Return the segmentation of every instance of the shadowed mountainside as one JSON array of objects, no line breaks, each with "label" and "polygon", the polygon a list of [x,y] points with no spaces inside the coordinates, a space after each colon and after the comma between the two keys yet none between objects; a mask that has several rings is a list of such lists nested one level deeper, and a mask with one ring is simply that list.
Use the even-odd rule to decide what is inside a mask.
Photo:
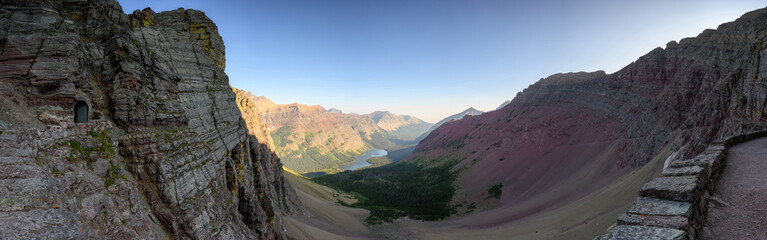
[{"label": "shadowed mountainside", "polygon": [[[681,157],[690,157],[700,152],[714,139],[732,134],[767,127],[767,117],[764,113],[767,100],[767,47],[767,11],[762,9],[745,14],[735,22],[722,24],[717,30],[707,30],[696,37],[668,43],[665,49],[657,48],[619,71],[608,75],[603,72],[556,74],[535,83],[516,96],[511,103],[499,110],[444,124],[421,141],[407,161],[430,165],[438,165],[452,159],[459,161],[452,169],[460,172],[459,191],[454,201],[465,199],[503,208],[523,204],[556,188],[562,197],[540,204],[530,211],[507,217],[513,219],[562,206],[604,186],[655,158],[663,158],[671,152],[679,151]],[[499,183],[503,185],[500,201],[486,200],[488,188]],[[582,183],[565,189],[556,187],[563,183]]]}]

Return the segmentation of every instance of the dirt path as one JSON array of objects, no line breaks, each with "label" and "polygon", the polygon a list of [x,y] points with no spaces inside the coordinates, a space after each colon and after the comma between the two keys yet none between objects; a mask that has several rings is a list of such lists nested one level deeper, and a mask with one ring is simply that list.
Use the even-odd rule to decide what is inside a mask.
[{"label": "dirt path", "polygon": [[767,138],[760,138],[730,148],[725,168],[719,180],[716,184],[715,192],[712,197],[708,209],[707,221],[702,232],[702,239],[767,239]]}]

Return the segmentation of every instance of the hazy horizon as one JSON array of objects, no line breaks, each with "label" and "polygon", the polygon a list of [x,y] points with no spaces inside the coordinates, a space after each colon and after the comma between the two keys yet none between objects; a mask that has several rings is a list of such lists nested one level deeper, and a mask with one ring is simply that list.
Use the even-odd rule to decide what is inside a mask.
[{"label": "hazy horizon", "polygon": [[732,21],[749,11],[766,6],[760,1],[723,2],[719,1],[654,1],[626,2],[605,0],[573,2],[543,1],[516,2],[502,1],[390,1],[382,2],[336,1],[329,2],[297,1],[292,2],[238,1],[234,4],[197,0],[151,2],[150,1],[119,1],[126,13],[149,7],[158,12],[182,7],[203,10],[217,25],[226,45],[226,70],[232,86],[266,97],[280,104],[297,103],[340,109],[346,113],[364,114],[380,110],[415,116],[432,123],[471,107],[484,111],[492,110],[541,78],[562,72],[595,71],[615,72],[656,47],[664,47],[667,42],[697,35],[706,28],[716,28],[719,24]]}]

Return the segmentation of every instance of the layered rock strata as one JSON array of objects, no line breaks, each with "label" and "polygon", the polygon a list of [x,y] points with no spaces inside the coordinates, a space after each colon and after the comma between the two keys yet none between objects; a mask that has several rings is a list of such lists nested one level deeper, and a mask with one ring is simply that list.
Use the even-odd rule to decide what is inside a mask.
[{"label": "layered rock strata", "polygon": [[[1,1],[0,18],[0,92],[3,96],[3,120],[9,127],[0,136],[5,143],[17,141],[19,145],[7,144],[2,147],[0,179],[6,182],[0,190],[0,238],[30,237],[120,239],[130,238],[229,239],[284,239],[281,216],[292,213],[302,214],[303,210],[281,174],[282,166],[266,133],[257,128],[249,133],[225,73],[225,48],[215,24],[200,11],[181,9],[158,13],[145,9],[126,16],[117,2],[108,0],[86,1],[69,0],[65,1]],[[86,104],[87,123],[76,123],[73,106]]]}]

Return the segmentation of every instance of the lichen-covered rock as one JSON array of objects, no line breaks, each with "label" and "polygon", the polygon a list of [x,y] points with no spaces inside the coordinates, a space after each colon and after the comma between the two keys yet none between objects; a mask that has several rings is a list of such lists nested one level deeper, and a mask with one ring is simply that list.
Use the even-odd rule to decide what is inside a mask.
[{"label": "lichen-covered rock", "polygon": [[609,232],[598,239],[603,240],[682,240],[686,239],[685,232],[681,230],[668,228],[630,225],[621,225],[614,228]]},{"label": "lichen-covered rock", "polygon": [[[0,84],[4,129],[0,136],[0,219],[0,239],[28,237],[118,239],[241,239],[250,238],[277,239],[284,238],[281,216],[292,213],[304,214],[303,208],[281,175],[282,166],[264,129],[249,132],[224,72],[226,51],[215,24],[200,11],[181,9],[158,13],[145,9],[126,16],[116,0],[80,1],[19,1],[3,0],[0,6]],[[88,123],[74,123],[74,103],[86,104]]]},{"label": "lichen-covered rock", "polygon": [[642,197],[639,197],[634,203],[634,205],[629,209],[628,213],[640,215],[647,215],[670,216],[680,216],[689,217],[692,213],[692,204],[687,202],[681,202],[658,199]]},{"label": "lichen-covered rock", "polygon": [[648,226],[670,228],[682,230],[686,230],[690,228],[689,220],[687,217],[679,216],[661,216],[647,215],[627,214],[623,214],[618,217],[617,222],[620,225],[629,225]]},{"label": "lichen-covered rock", "polygon": [[701,197],[699,196],[703,186],[700,179],[695,176],[668,176],[666,177],[658,177],[645,184],[640,191],[640,196],[647,197],[652,197],[661,199],[685,202],[695,202]]},{"label": "lichen-covered rock", "polygon": [[683,230],[687,230],[691,227],[689,218],[693,215],[692,203],[671,201],[644,197],[639,197],[634,203],[627,213],[618,217],[618,225],[638,225],[671,228]]}]

